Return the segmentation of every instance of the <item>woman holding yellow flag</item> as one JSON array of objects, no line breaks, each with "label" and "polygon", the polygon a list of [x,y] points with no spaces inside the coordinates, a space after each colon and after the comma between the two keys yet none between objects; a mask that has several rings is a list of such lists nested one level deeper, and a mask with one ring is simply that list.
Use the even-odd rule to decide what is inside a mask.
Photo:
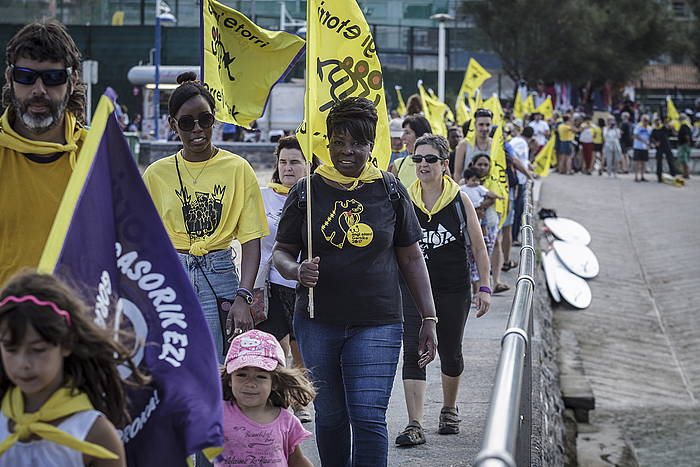
[{"label": "woman holding yellow flag", "polygon": [[[422,237],[419,243],[427,264],[437,316],[438,351],[441,363],[443,401],[438,430],[440,434],[459,434],[460,417],[456,403],[461,375],[463,371],[462,340],[471,299],[470,271],[467,250],[470,244],[481,277],[475,299],[478,318],[486,313],[490,306],[491,290],[488,286],[490,264],[479,221],[470,200],[451,177],[449,170],[449,148],[446,138],[437,135],[427,134],[416,140],[413,158],[418,180],[408,188],[422,231]],[[419,331],[423,322],[408,290],[403,290],[404,335],[403,382],[409,421],[408,426],[396,439],[396,445],[410,446],[426,443],[423,427],[423,406],[426,384],[425,366],[421,364],[418,351]]]},{"label": "woman holding yellow flag", "polygon": [[[419,339],[420,364],[425,365],[434,359],[436,344],[436,317],[427,270],[418,244],[421,232],[406,189],[391,176],[368,163],[376,135],[377,113],[373,103],[365,98],[351,97],[334,105],[328,113],[327,125],[331,165],[321,165],[311,179],[310,191],[303,181],[290,191],[278,227],[273,259],[276,268],[284,278],[299,281],[293,324],[295,334],[305,364],[311,371],[311,378],[317,389],[315,408],[316,439],[322,464],[330,466],[385,466],[387,462],[388,440],[386,412],[400,352],[403,326],[399,274],[399,270],[408,284],[423,318]],[[313,259],[298,262],[299,255],[306,259],[308,249],[306,203],[310,203]],[[308,312],[309,288],[313,288],[314,318]]]},{"label": "woman holding yellow flag", "polygon": [[[187,72],[178,76],[179,87],[172,94],[168,106],[170,128],[179,135],[184,148],[173,155],[156,161],[144,172],[144,180],[181,261],[196,291],[221,361],[227,350],[225,336],[232,331],[239,333],[253,328],[253,321],[250,311],[253,287],[260,259],[260,239],[269,233],[262,200],[256,176],[247,161],[239,156],[215,147],[212,143],[212,127],[214,123],[215,101],[207,89],[197,81],[195,73]],[[242,255],[240,284],[232,254],[231,243],[235,237],[241,244]]]}]

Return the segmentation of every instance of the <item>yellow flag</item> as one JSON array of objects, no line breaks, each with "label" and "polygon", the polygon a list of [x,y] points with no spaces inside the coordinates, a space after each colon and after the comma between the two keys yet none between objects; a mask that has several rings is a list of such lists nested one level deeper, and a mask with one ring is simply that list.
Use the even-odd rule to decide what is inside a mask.
[{"label": "yellow flag", "polygon": [[395,88],[397,96],[398,101],[397,112],[398,112],[400,116],[402,116],[406,115],[407,109],[406,111],[406,106],[401,93],[401,87],[396,85]]},{"label": "yellow flag", "polygon": [[221,121],[247,127],[262,115],[272,87],[283,78],[303,52],[304,40],[292,34],[282,31],[270,31],[259,27],[242,14],[214,0],[204,0],[203,54],[204,68],[204,86],[211,92],[216,102],[216,118]]},{"label": "yellow flag", "polygon": [[542,177],[548,176],[553,161],[556,157],[554,149],[555,138],[553,136],[538,153],[533,162],[534,168],[534,172],[538,175]]},{"label": "yellow flag", "polygon": [[498,125],[502,122],[503,116],[503,110],[497,95],[494,94],[492,97],[483,102],[483,108],[490,110],[493,114],[492,123],[494,126]]},{"label": "yellow flag", "polygon": [[467,106],[465,102],[465,97],[463,93],[459,93],[456,100],[455,104],[456,116],[456,122],[460,127],[470,119],[470,110]]},{"label": "yellow flag", "polygon": [[506,171],[506,162],[502,127],[500,124],[495,131],[491,144],[490,157],[490,169],[485,182],[484,186],[491,191],[504,198],[502,199],[497,199],[494,204],[494,208],[500,217],[500,222],[499,226],[502,226],[505,221],[507,213],[509,192],[508,187],[508,179]]},{"label": "yellow flag", "polygon": [[519,89],[518,89],[515,96],[513,110],[513,114],[515,118],[522,119],[524,118],[524,104]]},{"label": "yellow flag", "polygon": [[307,130],[311,133],[313,153],[325,163],[331,165],[328,149],[326,117],[333,104],[349,97],[364,97],[374,102],[378,117],[375,140],[371,160],[379,169],[386,170],[391,154],[389,124],[381,66],[370,29],[356,0],[307,0],[307,77],[305,103],[305,119],[296,132],[305,157],[310,160],[312,152],[307,139]]},{"label": "yellow flag", "polygon": [[677,120],[681,117],[680,116],[670,96],[667,96],[666,98],[667,112],[667,116],[672,120]]},{"label": "yellow flag", "polygon": [[493,76],[487,71],[474,59],[470,58],[466,72],[460,89],[460,93],[466,93],[473,95],[476,90],[480,88],[484,81]]},{"label": "yellow flag", "polygon": [[535,109],[535,112],[542,114],[545,120],[552,118],[553,114],[553,107],[550,96],[546,96],[548,97]]},{"label": "yellow flag", "polygon": [[455,121],[454,115],[452,111],[448,105],[441,101],[430,87],[428,90],[430,96],[437,105],[443,109],[442,113],[443,119],[451,122]]},{"label": "yellow flag", "polygon": [[525,114],[532,114],[535,110],[533,94],[529,94],[524,103],[523,110]]},{"label": "yellow flag", "polygon": [[424,88],[421,80],[417,84],[423,105],[423,109],[424,115],[431,125],[432,133],[446,137],[447,137],[447,129],[444,120],[445,104],[440,102],[437,98],[432,98]]}]

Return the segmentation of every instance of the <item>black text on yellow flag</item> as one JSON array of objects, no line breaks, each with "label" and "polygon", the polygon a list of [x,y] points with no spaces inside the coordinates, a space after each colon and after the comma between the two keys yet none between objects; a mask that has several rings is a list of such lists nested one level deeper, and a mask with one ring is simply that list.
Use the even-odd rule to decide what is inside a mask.
[{"label": "black text on yellow flag", "polygon": [[[307,0],[307,75],[305,109],[305,120],[296,132],[307,159],[313,153],[327,164],[331,164],[327,146],[326,116],[333,104],[349,97],[364,97],[374,102],[378,116],[376,136],[371,160],[381,169],[387,169],[391,152],[387,111],[381,66],[370,29],[361,10],[355,0]],[[311,149],[308,141],[307,130],[311,135]]]}]

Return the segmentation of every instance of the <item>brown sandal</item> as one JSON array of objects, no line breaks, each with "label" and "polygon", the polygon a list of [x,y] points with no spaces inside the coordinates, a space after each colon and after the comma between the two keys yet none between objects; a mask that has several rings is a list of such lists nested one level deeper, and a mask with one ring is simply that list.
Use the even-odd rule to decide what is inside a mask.
[{"label": "brown sandal", "polygon": [[504,284],[500,284],[500,283],[494,287],[493,294],[495,294],[507,291],[511,288],[510,287]]}]

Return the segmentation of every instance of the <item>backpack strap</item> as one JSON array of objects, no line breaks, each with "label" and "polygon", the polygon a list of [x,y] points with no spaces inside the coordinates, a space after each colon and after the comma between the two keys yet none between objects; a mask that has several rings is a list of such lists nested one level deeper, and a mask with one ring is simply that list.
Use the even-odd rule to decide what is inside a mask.
[{"label": "backpack strap", "polygon": [[[399,200],[401,199],[401,195],[398,189],[398,181],[394,175],[386,171],[382,171],[382,180],[388,197],[396,212]],[[301,177],[297,183],[297,190],[298,196],[297,205],[299,209],[306,209],[307,195],[306,177]]]},{"label": "backpack strap", "polygon": [[455,197],[453,204],[460,224],[459,228],[461,237],[466,250],[470,248],[470,238],[467,229],[466,216],[466,212],[462,200],[460,191],[459,195]]}]

